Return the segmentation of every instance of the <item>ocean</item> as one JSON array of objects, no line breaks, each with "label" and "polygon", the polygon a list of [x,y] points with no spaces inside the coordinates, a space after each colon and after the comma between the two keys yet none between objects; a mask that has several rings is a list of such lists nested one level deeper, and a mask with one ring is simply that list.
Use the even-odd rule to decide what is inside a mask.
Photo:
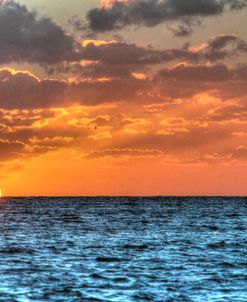
[{"label": "ocean", "polygon": [[127,302],[131,301],[190,302],[247,302],[247,198],[223,197],[186,198],[174,197],[136,197],[54,198],[3,198],[0,203],[0,301],[8,302],[51,301],[88,301]]}]

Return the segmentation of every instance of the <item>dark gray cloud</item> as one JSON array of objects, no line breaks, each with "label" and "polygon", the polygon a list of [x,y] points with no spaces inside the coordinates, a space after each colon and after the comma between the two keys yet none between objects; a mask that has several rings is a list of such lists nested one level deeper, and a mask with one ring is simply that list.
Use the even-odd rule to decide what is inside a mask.
[{"label": "dark gray cloud", "polygon": [[64,95],[67,88],[67,83],[62,81],[50,80],[46,79],[41,81],[29,73],[21,72],[14,73],[12,70],[6,69],[0,69],[0,108],[43,108],[46,106],[50,106],[55,103],[64,98]]},{"label": "dark gray cloud", "polygon": [[[134,70],[139,70],[142,66],[158,64],[169,61],[174,60],[184,59],[192,61],[207,60],[213,61],[222,59],[241,52],[247,52],[247,45],[245,42],[233,35],[223,35],[216,37],[208,42],[207,47],[197,52],[191,51],[188,45],[181,49],[156,50],[152,48],[145,48],[132,44],[121,42],[97,45],[90,43],[84,46],[77,42],[73,36],[67,34],[63,29],[48,18],[39,18],[35,12],[28,11],[26,7],[19,4],[11,0],[0,1],[0,64],[6,64],[14,62],[22,62],[37,63],[46,67],[49,72],[53,70],[66,72],[66,64],[74,63],[83,60],[95,61],[100,64],[94,66],[95,73],[103,74],[103,69],[107,70],[107,66],[109,66],[109,74],[129,74]],[[115,7],[128,7],[132,5],[143,5],[144,0],[132,1],[131,4],[115,3],[111,9],[102,8],[103,11],[110,11]],[[163,5],[176,6],[181,0],[172,1],[164,1],[147,1],[146,5],[152,2],[155,8],[158,5]],[[180,28],[181,33],[189,30],[192,21],[186,21]],[[87,66],[85,73],[93,72]],[[81,70],[78,65],[76,70]],[[196,0],[197,3],[203,0]],[[68,72],[72,69],[68,68]]]},{"label": "dark gray cloud", "polygon": [[246,42],[235,35],[231,34],[221,34],[210,39],[206,47],[197,53],[202,56],[198,58],[204,57],[207,60],[212,61],[223,60],[231,57],[235,57],[241,54],[246,54],[247,52],[247,44]]},{"label": "dark gray cloud", "polygon": [[65,74],[70,73],[83,78],[98,78],[102,77],[121,78],[131,77],[132,72],[148,74],[151,68],[155,65],[161,65],[172,61],[177,62],[182,60],[194,63],[199,63],[223,61],[232,57],[236,58],[247,53],[247,46],[246,42],[234,35],[230,34],[223,34],[211,38],[208,42],[197,47],[192,47],[188,44],[179,49],[170,49],[158,50],[151,47],[146,48],[140,47],[135,44],[129,44],[121,42],[116,42],[97,44],[92,41],[83,47],[81,51],[81,58],[89,62],[88,64],[81,64],[78,62],[61,64],[57,66],[49,66],[47,69],[48,74],[61,73]]},{"label": "dark gray cloud", "polygon": [[180,60],[184,60],[195,63],[210,62],[222,61],[233,57],[236,58],[242,55],[247,55],[247,43],[243,40],[235,35],[231,34],[220,34],[210,39],[205,43],[196,47],[192,47],[189,43],[184,45],[182,48],[172,49],[167,49],[159,52],[160,62],[166,62]]},{"label": "dark gray cloud", "polygon": [[[141,25],[152,27],[164,22],[175,21],[180,21],[183,23],[188,25],[193,18],[200,17],[214,16],[219,15],[228,10],[242,9],[246,4],[246,0],[166,0],[133,0],[126,3],[117,1],[113,3],[111,7],[107,7],[95,8],[89,11],[87,16],[88,26],[93,32],[101,32],[110,31],[123,28],[127,26],[136,25],[140,26]],[[83,28],[78,20],[76,24],[78,28]],[[188,35],[188,26],[184,33]],[[181,30],[179,34],[183,34]]]},{"label": "dark gray cloud", "polygon": [[[74,62],[78,62],[81,60],[88,60],[95,61],[101,65],[94,66],[100,74],[104,67],[106,71],[108,66],[119,66],[117,67],[109,67],[110,73],[129,74],[133,69],[137,70],[142,66],[157,64],[173,60],[178,60],[182,59],[193,61],[207,60],[212,61],[222,60],[230,56],[245,52],[247,54],[247,45],[244,41],[233,35],[221,35],[214,38],[209,41],[206,47],[196,52],[191,50],[188,45],[180,49],[176,49],[156,50],[152,48],[147,48],[139,47],[134,44],[127,44],[123,42],[112,43],[97,45],[93,43],[89,43],[83,47],[80,43],[75,40],[73,36],[67,34],[63,29],[48,18],[39,18],[35,12],[28,11],[26,7],[19,4],[11,0],[0,1],[0,64],[5,64],[15,62],[22,62],[37,63],[44,66],[49,70],[66,71],[65,65]],[[100,9],[108,13],[116,7],[126,7],[126,9],[140,5],[145,7],[152,4],[154,8],[148,12],[152,15],[157,6],[176,7],[177,12],[185,11],[181,0],[171,1],[149,1],[140,0],[138,1],[132,1],[127,5],[123,3],[114,3],[112,7],[108,9],[104,8]],[[206,8],[212,2],[216,2],[219,7],[225,6],[226,0],[219,2],[216,0],[205,1],[199,0],[190,0],[186,2],[186,9],[192,12],[194,7],[195,13],[200,10],[197,3],[203,3]],[[191,30],[191,20],[184,21],[179,28],[180,33],[184,33]]]},{"label": "dark gray cloud", "polygon": [[65,61],[71,61],[76,59],[78,55],[77,50],[78,45],[72,36],[68,35],[64,30],[48,18],[39,18],[35,12],[28,11],[26,7],[18,4],[12,0],[8,1],[0,1],[0,64],[3,64],[13,62],[24,62],[44,64],[54,64]]},{"label": "dark gray cloud", "polygon": [[118,101],[124,101],[138,97],[138,92],[142,90],[150,88],[150,83],[147,81],[131,78],[100,81],[92,81],[70,82],[59,80],[52,80],[48,79],[40,80],[28,73],[20,72],[15,73],[8,69],[2,69],[0,72],[0,108],[5,109],[25,109],[53,107],[76,104],[80,104],[95,105],[100,103]]},{"label": "dark gray cloud", "polygon": [[226,81],[232,79],[231,73],[228,68],[224,65],[213,65],[209,66],[205,65],[192,65],[180,64],[170,69],[164,69],[160,71],[158,77],[165,79],[173,79],[171,80],[190,82],[190,81],[197,82],[207,82]]},{"label": "dark gray cloud", "polygon": [[64,64],[56,66],[49,66],[47,69],[48,74],[59,73],[71,73],[77,75],[79,75],[84,78],[89,78],[112,77],[123,78],[130,77],[132,72],[144,72],[147,66],[148,66],[162,63],[167,60],[166,56],[163,51],[159,51],[151,48],[147,48],[139,47],[135,44],[129,44],[120,42],[116,42],[98,45],[97,45],[92,42],[84,46],[81,52],[81,56],[82,60],[89,61],[91,64],[80,64],[79,62],[72,64]]},{"label": "dark gray cloud", "polygon": [[179,64],[171,68],[163,68],[154,76],[154,83],[156,83],[159,90],[159,94],[165,97],[173,99],[174,98],[188,98],[200,93],[205,92],[220,97],[222,100],[234,98],[245,98],[247,91],[247,85],[246,81],[247,69],[246,65],[241,65],[235,68],[230,68],[223,64],[209,65],[197,65]]},{"label": "dark gray cloud", "polygon": [[90,60],[99,61],[106,64],[113,65],[139,65],[156,64],[162,62],[162,52],[153,50],[152,48],[145,48],[139,47],[135,44],[129,44],[119,42],[115,43],[102,44],[98,46],[92,43],[89,44],[83,48],[82,53],[82,57],[86,60]]}]

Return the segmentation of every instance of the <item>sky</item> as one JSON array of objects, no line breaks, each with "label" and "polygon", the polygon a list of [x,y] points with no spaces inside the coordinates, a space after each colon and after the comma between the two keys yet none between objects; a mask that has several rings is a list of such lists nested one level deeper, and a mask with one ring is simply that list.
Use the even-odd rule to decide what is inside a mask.
[{"label": "sky", "polygon": [[247,168],[247,32],[246,28],[247,0],[61,0],[0,0],[0,188],[4,195],[19,196],[62,195],[66,196],[113,195],[247,195]]}]

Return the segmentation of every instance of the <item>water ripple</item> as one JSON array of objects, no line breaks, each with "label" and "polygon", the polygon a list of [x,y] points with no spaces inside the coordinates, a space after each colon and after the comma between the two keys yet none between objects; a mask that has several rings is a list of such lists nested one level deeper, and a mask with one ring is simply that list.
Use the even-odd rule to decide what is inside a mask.
[{"label": "water ripple", "polygon": [[7,198],[0,203],[0,301],[7,302],[51,301],[122,302],[148,301],[161,302],[247,302],[247,198],[147,198],[135,197],[112,198],[97,197],[99,198]]}]

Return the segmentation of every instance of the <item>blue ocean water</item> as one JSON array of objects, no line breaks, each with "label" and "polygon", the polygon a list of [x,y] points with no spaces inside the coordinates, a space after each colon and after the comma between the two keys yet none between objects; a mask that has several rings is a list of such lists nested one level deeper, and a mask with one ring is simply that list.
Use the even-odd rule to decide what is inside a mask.
[{"label": "blue ocean water", "polygon": [[127,302],[131,301],[190,302],[224,301],[235,302],[247,302],[247,198],[163,198],[159,197],[153,198],[101,198],[4,198],[0,204],[0,301],[8,302],[49,301],[116,301]]}]

